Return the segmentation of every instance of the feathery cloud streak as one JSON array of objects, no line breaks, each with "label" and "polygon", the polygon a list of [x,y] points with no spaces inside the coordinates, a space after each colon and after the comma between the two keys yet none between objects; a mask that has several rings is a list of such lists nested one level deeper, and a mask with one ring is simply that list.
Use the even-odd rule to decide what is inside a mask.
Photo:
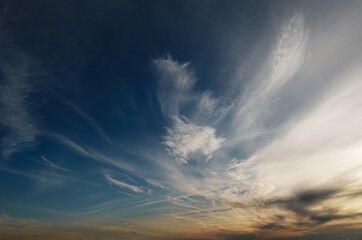
[{"label": "feathery cloud streak", "polygon": [[136,193],[140,193],[144,191],[139,187],[133,185],[120,181],[113,178],[108,174],[105,174],[104,176],[105,178],[110,184],[118,186],[118,187],[130,190]]},{"label": "feathery cloud streak", "polygon": [[162,113],[168,116],[178,116],[185,106],[191,99],[191,92],[195,83],[196,79],[193,73],[189,68],[190,63],[186,63],[182,64],[174,60],[169,56],[165,57],[167,58],[162,58],[153,60],[153,65],[159,77],[160,83],[158,97],[161,108]]},{"label": "feathery cloud streak", "polygon": [[283,24],[277,37],[276,42],[265,64],[261,69],[256,79],[247,87],[245,92],[240,96],[240,100],[236,105],[235,113],[233,117],[233,127],[239,138],[246,139],[259,136],[265,129],[266,123],[277,116],[278,112],[275,105],[278,95],[283,89],[287,82],[293,80],[293,75],[297,72],[304,60],[306,53],[306,46],[309,32],[305,29],[303,15],[299,12]]},{"label": "feathery cloud streak", "polygon": [[28,63],[25,55],[16,51],[12,51],[7,58],[5,53],[1,58],[1,73],[3,77],[0,83],[0,124],[4,126],[6,130],[6,134],[1,138],[2,152],[2,157],[5,159],[9,159],[11,155],[17,152],[30,147],[34,145],[39,132],[36,119],[32,115],[31,110],[30,112],[31,102],[29,95],[32,90],[32,86],[29,82],[27,74],[28,74]]}]

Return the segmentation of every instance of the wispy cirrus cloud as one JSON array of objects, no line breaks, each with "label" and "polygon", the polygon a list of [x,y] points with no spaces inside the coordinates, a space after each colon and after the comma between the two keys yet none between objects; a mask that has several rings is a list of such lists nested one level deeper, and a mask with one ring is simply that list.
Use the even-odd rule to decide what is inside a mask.
[{"label": "wispy cirrus cloud", "polygon": [[191,93],[193,89],[196,79],[193,72],[190,68],[190,63],[180,63],[172,58],[170,55],[164,58],[153,59],[153,65],[158,75],[159,79],[159,83],[158,98],[160,105],[162,113],[168,116],[176,116],[180,114],[180,112],[191,99],[192,98]]},{"label": "wispy cirrus cloud", "polygon": [[10,168],[4,167],[0,167],[0,171],[9,173],[13,174],[33,180],[36,184],[36,188],[43,190],[52,189],[56,187],[64,186],[65,185],[69,182],[80,183],[84,184],[88,184],[90,183],[79,178],[61,173],[56,172],[48,170],[44,170],[26,171],[18,170]]},{"label": "wispy cirrus cloud", "polygon": [[67,100],[63,97],[56,94],[60,100],[72,109],[80,116],[97,132],[99,136],[103,138],[107,143],[112,144],[112,142],[110,138],[105,132],[101,126],[88,114],[86,113],[76,105],[73,103]]},{"label": "wispy cirrus cloud", "polygon": [[60,166],[49,160],[49,159],[42,155],[41,157],[42,161],[41,163],[51,168],[60,170],[68,172],[70,172],[72,171],[68,169]]},{"label": "wispy cirrus cloud", "polygon": [[111,185],[113,185],[117,186],[121,188],[130,190],[136,193],[142,193],[143,191],[140,187],[123,182],[119,180],[117,180],[113,178],[108,174],[105,174],[104,177]]},{"label": "wispy cirrus cloud", "polygon": [[0,220],[1,228],[12,229],[16,229],[20,227],[24,229],[25,228],[26,229],[38,227],[40,226],[41,222],[35,219],[25,218],[18,218],[4,214],[0,214]]},{"label": "wispy cirrus cloud", "polygon": [[164,185],[153,179],[145,179],[146,181],[147,182],[153,186],[154,186],[161,189],[166,189],[166,187]]},{"label": "wispy cirrus cloud", "polygon": [[[206,156],[207,160],[211,158],[213,153],[220,148],[225,139],[221,137],[216,137],[216,129],[210,126],[194,124],[194,121],[198,121],[201,117],[208,117],[213,114],[217,101],[211,96],[211,92],[205,92],[199,93],[194,90],[194,86],[196,79],[194,72],[190,67],[190,63],[180,63],[169,56],[165,58],[155,59],[153,62],[158,74],[160,86],[158,92],[159,100],[162,111],[166,117],[170,117],[172,121],[172,125],[167,128],[167,134],[163,139],[169,153],[181,162],[187,163],[191,154],[199,152]],[[188,107],[188,112],[181,112]],[[190,115],[190,118],[185,117]]]},{"label": "wispy cirrus cloud", "polygon": [[29,65],[26,55],[14,50],[1,55],[1,69],[2,79],[0,82],[0,123],[4,128],[4,134],[1,140],[2,150],[1,154],[4,159],[8,159],[15,153],[28,148],[32,146],[36,143],[36,139],[39,134],[38,126],[38,122],[31,112],[32,104],[30,97],[33,87],[29,81],[28,77],[29,71]]},{"label": "wispy cirrus cloud", "polygon": [[71,139],[65,136],[58,134],[49,132],[48,135],[61,143],[75,152],[83,156],[100,162],[106,164],[113,166],[117,168],[131,172],[136,172],[135,168],[126,162],[121,159],[117,159],[110,157],[95,149],[86,145],[78,143]]},{"label": "wispy cirrus cloud", "polygon": [[274,46],[265,63],[261,68],[254,81],[249,84],[244,92],[237,98],[241,99],[235,103],[233,118],[233,130],[237,137],[235,138],[247,139],[254,138],[259,136],[264,133],[267,124],[271,119],[275,119],[278,112],[276,104],[280,94],[287,83],[293,79],[293,77],[301,66],[305,59],[307,48],[308,32],[305,28],[304,23],[304,18],[302,13],[297,13],[288,20],[283,23],[279,33],[275,41]]}]

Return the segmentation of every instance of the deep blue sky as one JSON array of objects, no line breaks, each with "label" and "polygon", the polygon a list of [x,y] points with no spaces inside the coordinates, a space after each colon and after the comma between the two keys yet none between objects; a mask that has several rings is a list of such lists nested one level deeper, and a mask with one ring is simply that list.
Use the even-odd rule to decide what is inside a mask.
[{"label": "deep blue sky", "polygon": [[304,236],[308,238],[345,234],[352,239],[358,239],[360,224],[362,105],[360,75],[362,52],[361,4],[357,1],[59,1],[3,1],[0,5],[0,221],[0,233],[26,239],[32,234],[39,239],[65,232],[59,238],[105,237],[152,239],[249,239],[270,236]]}]

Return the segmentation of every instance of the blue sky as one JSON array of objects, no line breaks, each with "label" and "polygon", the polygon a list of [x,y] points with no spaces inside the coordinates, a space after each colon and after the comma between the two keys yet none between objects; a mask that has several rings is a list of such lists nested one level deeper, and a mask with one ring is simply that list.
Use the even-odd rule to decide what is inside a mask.
[{"label": "blue sky", "polygon": [[258,239],[266,238],[317,239],[357,239],[361,236],[362,132],[362,94],[361,68],[362,52],[361,3],[357,1],[41,1],[5,1],[0,2],[0,147],[0,235],[27,239],[78,239],[84,237],[95,239]]}]

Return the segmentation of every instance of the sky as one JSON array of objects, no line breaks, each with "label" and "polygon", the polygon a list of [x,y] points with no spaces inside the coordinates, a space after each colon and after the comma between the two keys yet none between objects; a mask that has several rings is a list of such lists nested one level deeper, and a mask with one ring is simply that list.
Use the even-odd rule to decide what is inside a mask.
[{"label": "sky", "polygon": [[166,0],[146,1],[106,0],[40,1],[0,0],[0,239],[150,239],[179,240],[329,239],[362,239],[362,1],[341,1],[324,0],[314,1],[213,1]]}]

